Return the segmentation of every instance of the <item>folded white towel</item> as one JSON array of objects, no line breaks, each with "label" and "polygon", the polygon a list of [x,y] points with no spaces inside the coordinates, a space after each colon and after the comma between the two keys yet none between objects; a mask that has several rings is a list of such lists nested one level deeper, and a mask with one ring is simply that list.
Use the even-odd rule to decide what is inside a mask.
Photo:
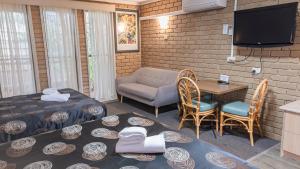
[{"label": "folded white towel", "polygon": [[70,96],[70,95],[69,93],[65,94],[55,93],[56,94],[43,95],[41,96],[41,100],[44,101],[53,101],[60,102],[64,102],[68,101],[68,100]]},{"label": "folded white towel", "polygon": [[128,144],[137,143],[143,142],[147,136],[147,130],[145,128],[141,127],[127,127],[125,128],[119,132],[118,136],[120,140],[121,140],[128,143]]},{"label": "folded white towel", "polygon": [[59,94],[58,90],[55,88],[48,88],[44,89],[42,93],[45,95],[55,94]]},{"label": "folded white towel", "polygon": [[118,153],[161,153],[165,152],[165,140],[163,135],[161,134],[153,136],[149,137],[146,137],[145,141],[137,144],[127,144],[122,140],[121,139],[117,142],[115,150]]}]

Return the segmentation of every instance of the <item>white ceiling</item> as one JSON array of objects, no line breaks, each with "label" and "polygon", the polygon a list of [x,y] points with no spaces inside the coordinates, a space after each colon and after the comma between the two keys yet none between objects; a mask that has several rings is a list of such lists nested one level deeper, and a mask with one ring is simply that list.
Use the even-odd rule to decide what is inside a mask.
[{"label": "white ceiling", "polygon": [[136,5],[140,5],[149,3],[154,2],[159,0],[91,0],[94,1],[104,2],[117,3],[132,4]]}]

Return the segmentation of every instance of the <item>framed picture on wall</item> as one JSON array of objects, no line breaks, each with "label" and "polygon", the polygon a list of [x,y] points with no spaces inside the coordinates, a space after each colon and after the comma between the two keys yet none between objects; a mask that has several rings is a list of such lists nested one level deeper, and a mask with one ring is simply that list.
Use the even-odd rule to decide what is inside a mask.
[{"label": "framed picture on wall", "polygon": [[115,32],[116,52],[138,52],[139,50],[139,20],[138,11],[132,10],[116,9],[114,20],[115,20]]}]

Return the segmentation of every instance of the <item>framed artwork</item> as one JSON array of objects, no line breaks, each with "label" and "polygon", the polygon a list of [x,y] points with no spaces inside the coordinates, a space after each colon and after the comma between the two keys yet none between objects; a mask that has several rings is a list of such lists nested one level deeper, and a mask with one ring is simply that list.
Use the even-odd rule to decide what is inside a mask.
[{"label": "framed artwork", "polygon": [[116,52],[138,52],[139,50],[139,24],[138,20],[139,16],[138,15],[138,11],[130,10],[117,9],[115,13],[115,18],[114,16],[115,24],[115,32]]}]

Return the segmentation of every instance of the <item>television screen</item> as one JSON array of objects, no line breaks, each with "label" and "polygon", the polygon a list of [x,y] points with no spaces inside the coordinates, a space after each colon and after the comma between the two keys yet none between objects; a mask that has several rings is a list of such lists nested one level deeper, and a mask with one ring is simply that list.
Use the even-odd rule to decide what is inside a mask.
[{"label": "television screen", "polygon": [[294,43],[295,32],[296,28],[296,18],[298,5],[298,1],[294,3],[291,3],[278,5],[259,8],[245,10],[235,11],[234,16],[234,32],[233,43],[234,45],[243,46],[263,47],[270,46],[279,46],[290,45]]}]

